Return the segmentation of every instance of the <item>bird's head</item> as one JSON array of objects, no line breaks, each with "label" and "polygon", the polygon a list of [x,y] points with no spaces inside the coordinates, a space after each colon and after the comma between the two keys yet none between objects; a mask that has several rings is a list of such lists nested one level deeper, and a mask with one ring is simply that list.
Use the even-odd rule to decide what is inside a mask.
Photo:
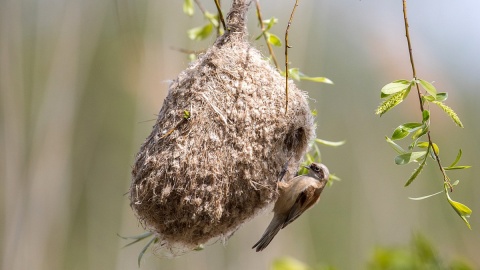
[{"label": "bird's head", "polygon": [[315,176],[321,181],[325,181],[329,179],[329,171],[327,167],[323,164],[319,163],[312,163],[309,165],[304,167],[307,168],[309,170],[309,174],[313,174]]}]

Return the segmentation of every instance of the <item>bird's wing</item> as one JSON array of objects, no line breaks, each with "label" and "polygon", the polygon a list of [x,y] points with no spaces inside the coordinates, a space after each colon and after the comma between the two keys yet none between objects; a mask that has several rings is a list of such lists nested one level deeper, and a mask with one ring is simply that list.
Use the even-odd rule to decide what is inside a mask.
[{"label": "bird's wing", "polygon": [[303,190],[298,196],[295,202],[289,211],[286,219],[282,227],[282,229],[295,220],[307,209],[311,206],[316,202],[319,195],[315,194],[317,189],[313,186],[309,186]]}]

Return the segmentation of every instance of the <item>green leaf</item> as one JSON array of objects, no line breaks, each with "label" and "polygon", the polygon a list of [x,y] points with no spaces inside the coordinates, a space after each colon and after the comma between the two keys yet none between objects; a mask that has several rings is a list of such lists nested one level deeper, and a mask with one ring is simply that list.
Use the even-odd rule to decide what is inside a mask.
[{"label": "green leaf", "polygon": [[193,0],[184,0],[183,5],[183,11],[186,15],[191,16],[194,14],[194,7]]},{"label": "green leaf", "polygon": [[288,70],[288,73],[291,78],[298,81],[300,80],[300,76],[299,72],[300,73],[298,68],[292,68]]},{"label": "green leaf", "polygon": [[209,12],[205,12],[204,16],[208,19],[211,24],[213,24],[214,27],[217,28],[219,27],[219,23],[218,14],[214,14]]},{"label": "green leaf", "polygon": [[409,135],[409,132],[406,130],[401,126],[395,129],[392,135],[392,140],[397,140],[402,139]]},{"label": "green leaf", "polygon": [[280,47],[282,46],[282,44],[281,40],[278,38],[279,37],[271,33],[267,32],[264,33],[267,35],[267,39],[268,43],[269,43],[275,46]]},{"label": "green leaf", "polygon": [[336,142],[324,140],[323,139],[315,138],[315,142],[325,145],[335,147],[341,146],[341,145],[345,144],[346,141],[340,141]]},{"label": "green leaf", "polygon": [[152,238],[140,252],[138,258],[138,266],[139,268],[141,264],[141,260],[144,254],[148,248],[152,243],[155,243],[159,240],[157,239],[159,238],[155,237],[153,238]]},{"label": "green leaf", "polygon": [[429,130],[427,125],[423,125],[425,126],[423,128],[418,130],[413,134],[412,139],[415,140],[421,137],[427,133],[428,131]]},{"label": "green leaf", "polygon": [[201,40],[205,39],[211,34],[213,29],[213,25],[211,23],[204,25],[204,26],[193,28],[187,31],[187,33],[188,37],[192,40]]},{"label": "green leaf", "polygon": [[183,115],[184,119],[188,120],[189,118],[190,120],[191,115],[190,111],[186,110],[184,110],[184,117]]},{"label": "green leaf", "polygon": [[321,154],[320,149],[319,149],[317,144],[314,144],[313,146],[315,151],[314,152],[313,159],[319,161],[321,160]]},{"label": "green leaf", "polygon": [[195,53],[191,53],[187,55],[187,57],[190,63],[191,62],[192,62],[196,60],[197,59],[197,55]]},{"label": "green leaf", "polygon": [[419,167],[417,167],[413,173],[407,181],[404,186],[409,186],[417,177],[420,174],[424,167],[426,163],[426,157],[425,157]]},{"label": "green leaf", "polygon": [[430,115],[430,111],[428,110],[424,110],[422,113],[422,121],[425,123],[429,121]]},{"label": "green leaf", "polygon": [[309,268],[307,265],[295,259],[287,257],[277,259],[273,261],[271,270],[308,270]]},{"label": "green leaf", "polygon": [[395,157],[395,163],[398,165],[402,165],[417,161],[419,159],[425,156],[427,153],[426,151],[422,151],[420,152],[414,152],[398,155],[400,156]]},{"label": "green leaf", "polygon": [[333,81],[325,77],[314,77],[304,76],[305,75],[301,76],[300,77],[301,80],[306,80],[316,82],[324,83],[329,84],[333,84]]},{"label": "green leaf", "polygon": [[381,103],[378,108],[377,108],[375,113],[380,115],[381,116],[399,104],[404,100],[406,91],[403,91],[399,92],[395,93],[397,94],[392,95],[386,100]]},{"label": "green leaf", "polygon": [[409,135],[409,133],[413,132],[421,128],[424,125],[421,123],[417,123],[413,122],[411,123],[406,123],[399,126],[395,129],[393,134],[392,136],[392,140],[397,140],[402,139],[407,136]]},{"label": "green leaf", "polygon": [[413,141],[408,147],[409,150],[411,150],[415,147],[417,146],[418,140],[419,139],[417,139],[413,140]]},{"label": "green leaf", "polygon": [[341,178],[340,178],[334,174],[330,174],[329,176],[329,180],[332,181],[341,181]]},{"label": "green leaf", "polygon": [[431,102],[437,105],[454,121],[457,125],[458,126],[463,128],[463,125],[458,116],[450,107],[441,102],[437,101],[435,101]]},{"label": "green leaf", "polygon": [[432,96],[428,95],[428,96],[423,95],[422,98],[423,101],[427,101],[431,102],[436,100],[436,98]]},{"label": "green leaf", "polygon": [[409,130],[407,131],[412,132],[420,128],[424,124],[415,122],[409,122],[411,123],[406,123],[402,125],[404,129]]},{"label": "green leaf", "polygon": [[459,151],[457,155],[455,160],[453,162],[449,167],[453,167],[454,166],[460,161],[462,155],[462,151],[460,148]]},{"label": "green leaf", "polygon": [[118,234],[116,235],[123,239],[128,240],[132,239],[135,240],[123,246],[122,248],[124,248],[132,245],[149,237],[153,235],[153,233],[151,232],[146,232],[139,235],[128,237],[124,237]]},{"label": "green leaf", "polygon": [[458,170],[471,168],[472,167],[467,165],[465,166],[456,166],[444,167],[444,170]]},{"label": "green leaf", "polygon": [[448,190],[448,187],[445,183],[444,187],[446,196],[449,203],[455,211],[463,220],[466,224],[469,229],[471,229],[471,227],[467,219],[468,218],[469,218],[472,213],[472,211],[470,208],[463,204],[455,201],[450,198]]},{"label": "green leaf", "polygon": [[448,97],[448,93],[444,92],[439,92],[441,93],[437,93],[436,98],[435,100],[438,101],[442,102],[445,101]]},{"label": "green leaf", "polygon": [[273,26],[274,25],[278,22],[278,19],[274,17],[271,18],[267,20],[263,20],[263,23],[266,24],[265,31],[266,31],[270,30]]},{"label": "green leaf", "polygon": [[430,83],[424,80],[420,79],[418,79],[419,82],[422,87],[423,88],[432,96],[435,98],[436,98],[437,92],[435,87]]},{"label": "green leaf", "polygon": [[199,245],[192,250],[196,251],[201,251],[205,249],[204,245],[202,244]]},{"label": "green leaf", "polygon": [[385,137],[387,142],[388,142],[395,151],[400,154],[404,154],[408,152],[406,151],[392,140],[388,137]]},{"label": "green leaf", "polygon": [[[430,144],[428,143],[430,142],[421,142],[416,145],[420,148],[428,148]],[[438,156],[439,153],[439,147],[436,145],[438,144],[432,143],[432,147],[434,151],[435,151]]]},{"label": "green leaf", "polygon": [[409,199],[414,200],[421,200],[429,198],[439,194],[443,192],[444,191],[441,191],[428,195],[420,197],[408,197]]},{"label": "green leaf", "polygon": [[388,96],[402,91],[407,89],[410,85],[410,82],[402,80],[402,81],[393,82],[386,85],[381,89],[381,93],[382,93],[386,96]]}]

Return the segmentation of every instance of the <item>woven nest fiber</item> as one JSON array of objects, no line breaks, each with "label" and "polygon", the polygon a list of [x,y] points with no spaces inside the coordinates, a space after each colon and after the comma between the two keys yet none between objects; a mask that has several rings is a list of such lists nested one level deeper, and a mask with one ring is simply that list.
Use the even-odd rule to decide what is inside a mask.
[{"label": "woven nest fiber", "polygon": [[308,106],[306,93],[296,88],[293,82],[289,82],[289,109],[285,114],[285,80],[246,39],[245,16],[248,6],[245,1],[235,0],[227,17],[228,30],[202,55],[176,78],[169,87],[169,91],[151,133],[140,148],[133,167],[130,193],[131,207],[144,227],[155,234],[158,239],[156,250],[162,255],[179,255],[203,244],[226,239],[241,225],[277,199],[277,179],[287,163],[288,169],[284,179],[288,181],[296,171],[314,135],[313,120]]}]

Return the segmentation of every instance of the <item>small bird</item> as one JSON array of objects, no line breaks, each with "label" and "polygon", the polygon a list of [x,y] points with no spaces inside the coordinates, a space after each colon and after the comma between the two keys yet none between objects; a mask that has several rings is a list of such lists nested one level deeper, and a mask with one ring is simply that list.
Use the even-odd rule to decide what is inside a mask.
[{"label": "small bird", "polygon": [[308,166],[304,166],[310,171],[307,175],[302,175],[294,177],[289,183],[281,182],[279,184],[279,196],[274,206],[274,216],[261,238],[252,248],[256,248],[257,252],[261,251],[266,248],[278,232],[299,217],[304,212],[316,203],[319,199],[320,195],[329,179],[329,171],[327,167],[320,163],[312,163]]}]

